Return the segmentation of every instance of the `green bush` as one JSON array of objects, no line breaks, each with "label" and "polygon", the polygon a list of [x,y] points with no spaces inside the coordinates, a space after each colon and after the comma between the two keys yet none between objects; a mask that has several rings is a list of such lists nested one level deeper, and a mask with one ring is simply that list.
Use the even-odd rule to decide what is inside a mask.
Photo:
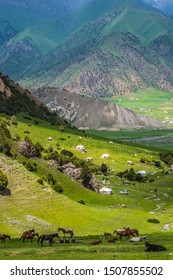
[{"label": "green bush", "polygon": [[157,223],[157,224],[161,222],[157,219],[153,219],[155,218],[151,219],[148,219],[147,222],[152,223]]},{"label": "green bush", "polygon": [[0,191],[6,188],[8,184],[8,179],[6,175],[1,171],[0,172]]},{"label": "green bush", "polygon": [[37,181],[37,183],[41,184],[42,186],[43,184],[43,179],[39,178]]},{"label": "green bush", "polygon": [[85,201],[83,200],[79,200],[78,203],[85,205]]},{"label": "green bush", "polygon": [[56,183],[56,184],[52,186],[55,191],[59,193],[62,193],[63,192],[63,188],[60,184]]},{"label": "green bush", "polygon": [[106,164],[104,163],[103,162],[100,169],[103,174],[107,173],[108,169]]}]

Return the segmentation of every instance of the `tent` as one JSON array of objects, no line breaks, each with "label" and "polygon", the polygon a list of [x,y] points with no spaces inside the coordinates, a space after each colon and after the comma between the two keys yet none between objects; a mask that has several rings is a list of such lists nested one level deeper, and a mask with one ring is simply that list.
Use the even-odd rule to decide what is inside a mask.
[{"label": "tent", "polygon": [[76,150],[80,150],[83,151],[85,149],[83,145],[78,145],[77,147],[76,145]]},{"label": "tent", "polygon": [[110,157],[109,154],[104,154],[100,157],[103,158],[109,158]]},{"label": "tent", "polygon": [[112,189],[110,188],[104,187],[100,189],[99,192],[99,193],[112,195],[113,193],[112,194]]}]

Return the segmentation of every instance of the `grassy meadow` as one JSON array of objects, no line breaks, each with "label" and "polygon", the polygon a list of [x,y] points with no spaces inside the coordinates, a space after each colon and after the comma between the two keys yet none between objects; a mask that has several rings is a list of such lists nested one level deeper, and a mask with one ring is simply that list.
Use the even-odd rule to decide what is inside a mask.
[{"label": "grassy meadow", "polygon": [[137,91],[136,93],[130,94],[127,96],[115,96],[111,98],[107,98],[106,100],[117,103],[119,105],[133,109],[135,112],[155,118],[157,118],[165,122],[171,126],[172,126],[172,122],[171,122],[173,115],[173,93],[171,92],[166,92],[162,91],[151,88],[150,89]]},{"label": "grassy meadow", "polygon": [[[65,174],[51,168],[44,159],[27,159],[18,154],[17,141],[12,141],[13,148],[17,154],[15,160],[0,153],[0,168],[8,177],[8,187],[11,191],[11,196],[0,196],[1,209],[0,224],[0,232],[10,235],[12,239],[4,244],[0,244],[0,259],[101,259],[172,259],[173,248],[170,241],[173,233],[173,224],[172,220],[173,210],[172,206],[173,200],[173,174],[166,174],[161,171],[168,169],[163,162],[160,170],[155,165],[140,162],[140,158],[146,158],[151,161],[160,159],[156,149],[140,147],[129,144],[121,143],[103,139],[99,136],[92,136],[85,133],[69,130],[64,133],[60,132],[58,128],[40,120],[33,118],[27,119],[24,114],[17,115],[18,125],[10,125],[9,129],[13,139],[18,135],[23,140],[26,135],[30,137],[34,143],[39,142],[46,148],[52,147],[56,151],[56,143],[60,144],[59,152],[64,148],[72,152],[79,158],[84,160],[89,156],[93,156],[93,163],[100,166],[104,161],[109,169],[105,186],[112,187],[113,195],[107,195],[96,193],[85,188]],[[127,240],[118,241],[114,244],[109,244],[102,237],[104,232],[112,232],[116,229],[124,227],[138,228],[140,236],[147,235],[149,242],[160,243],[167,247],[169,251],[156,253],[145,253],[143,244],[133,245]],[[46,245],[41,249],[35,240],[32,245],[28,239],[24,244],[18,240],[24,230],[34,228],[39,234],[57,232],[58,227],[73,228],[76,240],[82,243],[59,244],[58,240],[51,248]],[[149,179],[145,182],[128,181],[122,178],[117,177],[117,172],[123,171],[132,167],[135,171],[146,170]],[[40,184],[36,181],[50,171],[54,177],[63,187],[63,193],[60,194],[54,191],[48,183]],[[21,162],[25,161],[37,164],[37,170],[33,172],[28,171]],[[87,150],[86,155],[74,148],[81,143]],[[95,246],[90,245],[91,241],[102,239],[102,244]],[[103,174],[96,175],[101,187],[104,176]],[[107,159],[100,158],[103,153],[108,153],[111,157]],[[124,196],[119,193],[126,188],[130,193]],[[150,223],[147,219],[157,219],[159,223]],[[132,160],[135,165],[131,166],[126,165],[128,160]],[[84,205],[77,201],[84,200]],[[52,137],[52,141],[48,141],[48,137]]]}]

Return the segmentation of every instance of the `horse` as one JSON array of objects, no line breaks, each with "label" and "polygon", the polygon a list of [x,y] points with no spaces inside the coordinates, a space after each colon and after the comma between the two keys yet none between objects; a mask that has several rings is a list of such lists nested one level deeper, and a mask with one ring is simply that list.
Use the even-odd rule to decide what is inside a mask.
[{"label": "horse", "polygon": [[48,241],[50,247],[51,245],[52,247],[52,243],[54,243],[54,237],[55,237],[59,238],[59,234],[58,233],[55,233],[51,234],[44,234],[40,236],[39,236],[38,240],[38,244],[39,242],[43,248],[43,243],[44,239],[46,241]]},{"label": "horse", "polygon": [[139,231],[136,229],[129,229],[131,232],[135,234],[135,236],[138,236],[139,235]]},{"label": "horse", "polygon": [[35,233],[35,230],[33,229],[25,231],[24,231],[22,235],[25,234]]},{"label": "horse", "polygon": [[21,241],[22,239],[24,243],[25,239],[30,239],[32,243],[34,237],[36,236],[39,237],[39,234],[37,233],[25,233],[24,235],[23,233],[20,239]]},{"label": "horse", "polygon": [[117,238],[119,235],[120,239],[120,241],[123,236],[124,236],[128,238],[129,240],[130,235],[135,236],[134,232],[133,232],[129,229],[125,229],[121,230],[116,230],[112,233],[115,234],[116,232]]},{"label": "horse", "polygon": [[2,242],[0,242],[5,244],[5,240],[7,237],[10,241],[11,237],[8,235],[4,234],[0,234],[0,240],[2,240]]},{"label": "horse", "polygon": [[58,228],[58,232],[60,231],[64,234],[64,238],[66,233],[67,235],[69,233],[71,238],[72,238],[74,234],[72,229]]},{"label": "horse", "polygon": [[166,249],[164,246],[160,245],[150,244],[149,242],[145,242],[144,245],[146,246],[146,250],[144,250],[148,252],[153,251],[165,251]]}]

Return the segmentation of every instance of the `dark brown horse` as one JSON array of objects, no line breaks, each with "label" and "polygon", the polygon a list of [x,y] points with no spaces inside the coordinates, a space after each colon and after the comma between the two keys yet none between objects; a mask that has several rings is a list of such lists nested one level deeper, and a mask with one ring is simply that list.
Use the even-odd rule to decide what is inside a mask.
[{"label": "dark brown horse", "polygon": [[56,242],[54,241],[54,237],[55,237],[59,238],[59,234],[58,233],[54,233],[52,234],[44,234],[40,236],[39,236],[38,240],[38,244],[39,242],[43,248],[43,244],[44,240],[48,242],[49,246],[52,246],[52,243]]},{"label": "dark brown horse", "polygon": [[35,230],[33,229],[25,231],[24,231],[22,235],[25,234],[35,233]]},{"label": "dark brown horse", "polygon": [[22,239],[24,243],[25,239],[30,239],[32,243],[34,237],[36,236],[39,237],[39,234],[37,233],[23,233],[20,239],[21,241]]},{"label": "dark brown horse", "polygon": [[61,231],[64,235],[65,238],[65,234],[70,234],[71,239],[74,235],[73,230],[71,229],[62,228],[58,228],[58,232]]},{"label": "dark brown horse", "polygon": [[139,235],[139,231],[136,229],[131,229],[129,230],[137,236]]},{"label": "dark brown horse", "polygon": [[4,234],[0,234],[0,240],[2,240],[2,244],[3,242],[5,245],[5,241],[7,237],[10,241],[11,237],[8,235]]},{"label": "dark brown horse", "polygon": [[132,236],[130,235],[135,236],[135,233],[131,231],[131,230],[127,228],[127,229],[120,230],[116,230],[112,233],[115,234],[116,232],[117,238],[119,235],[121,241],[122,236],[123,237],[127,237],[129,239],[130,236]]}]

